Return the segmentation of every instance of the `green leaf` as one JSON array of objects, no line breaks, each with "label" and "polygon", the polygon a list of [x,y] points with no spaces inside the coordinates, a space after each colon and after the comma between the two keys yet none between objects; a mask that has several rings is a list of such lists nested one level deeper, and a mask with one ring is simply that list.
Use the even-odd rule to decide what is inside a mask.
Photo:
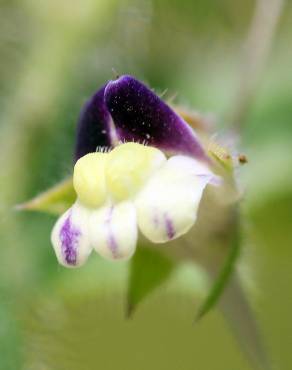
[{"label": "green leaf", "polygon": [[[214,307],[220,298],[225,288],[231,277],[235,267],[240,250],[241,241],[238,220],[234,222],[232,233],[231,243],[227,257],[222,269],[219,274],[212,286],[209,293],[201,306],[198,311],[195,320],[197,321],[200,319]],[[235,217],[238,219],[238,215],[236,213]]]},{"label": "green leaf", "polygon": [[22,204],[16,206],[15,209],[20,210],[39,211],[56,215],[60,215],[70,207],[74,203],[76,198],[76,194],[73,185],[72,178],[68,178],[70,179],[66,179],[32,199]]},{"label": "green leaf", "polygon": [[245,291],[243,288],[242,283],[237,273],[235,272],[229,282],[226,290],[219,303],[219,308],[229,326],[233,332],[243,353],[250,362],[253,369],[270,370],[272,367],[270,359],[265,346],[257,320],[256,316],[253,311]]},{"label": "green leaf", "polygon": [[159,251],[148,248],[139,247],[136,252],[130,263],[127,300],[126,314],[127,318],[131,316],[139,303],[143,300],[158,287],[168,279],[174,269],[174,263],[159,252]]}]

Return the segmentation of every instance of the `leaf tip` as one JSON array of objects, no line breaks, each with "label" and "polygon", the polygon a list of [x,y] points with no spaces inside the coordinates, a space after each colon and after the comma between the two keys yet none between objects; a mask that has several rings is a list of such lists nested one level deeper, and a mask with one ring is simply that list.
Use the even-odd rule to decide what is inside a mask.
[{"label": "leaf tip", "polygon": [[194,319],[193,322],[194,325],[198,324],[198,323],[201,319],[203,317],[203,313],[200,312],[196,314]]},{"label": "leaf tip", "polygon": [[33,210],[33,205],[32,207],[31,202],[24,202],[22,203],[16,204],[12,206],[12,211],[16,211],[16,212],[28,210]]},{"label": "leaf tip", "polygon": [[135,309],[135,305],[128,300],[127,304],[126,305],[125,314],[125,318],[128,320],[132,319],[134,314]]}]

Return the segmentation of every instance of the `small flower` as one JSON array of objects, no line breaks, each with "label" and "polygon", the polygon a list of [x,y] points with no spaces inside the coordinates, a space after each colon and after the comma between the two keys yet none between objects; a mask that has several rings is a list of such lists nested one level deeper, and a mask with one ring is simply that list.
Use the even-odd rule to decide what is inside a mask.
[{"label": "small flower", "polygon": [[156,95],[143,84],[130,76],[123,76],[115,81],[111,81],[100,89],[86,105],[81,115],[77,131],[73,183],[77,196],[75,204],[59,218],[53,229],[51,239],[59,262],[64,266],[73,267],[83,265],[93,248],[102,256],[110,260],[130,258],[135,251],[138,237],[138,230],[153,243],[165,243],[186,234],[195,223],[200,202],[204,189],[208,183],[216,184],[218,179],[209,168],[210,161],[193,130],[167,105]]}]

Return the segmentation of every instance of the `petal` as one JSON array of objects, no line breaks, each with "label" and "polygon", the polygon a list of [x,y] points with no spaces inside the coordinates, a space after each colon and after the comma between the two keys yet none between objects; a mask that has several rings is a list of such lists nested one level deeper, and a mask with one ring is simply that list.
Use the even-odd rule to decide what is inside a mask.
[{"label": "petal", "polygon": [[111,114],[114,121],[118,137],[121,141],[134,141],[142,143],[145,142],[150,145],[171,153],[190,155],[200,160],[209,161],[209,160],[195,133],[185,121],[177,115],[174,111],[146,86],[137,80],[130,76],[123,76],[116,80],[109,82],[105,90],[105,102]]},{"label": "petal", "polygon": [[209,183],[213,185],[218,186],[222,183],[221,177],[214,174],[209,168],[209,167],[204,164],[189,157],[179,155],[170,158],[166,163],[166,167],[175,171],[179,171],[182,175],[186,175],[197,176],[200,180],[205,185]]},{"label": "petal", "polygon": [[166,158],[163,152],[156,148],[147,146],[132,142],[128,142],[120,145],[115,148],[108,154],[108,158],[106,166],[106,182],[109,193],[114,201],[120,201],[128,199],[136,195],[136,194],[151,176],[156,171],[166,162]]},{"label": "petal", "polygon": [[76,192],[79,200],[82,204],[86,206],[95,208],[101,206],[105,202],[107,195],[106,183],[105,178],[105,165],[107,158],[108,154],[106,153],[94,152],[96,153],[89,153],[79,159],[76,163],[74,167],[73,181],[73,185]]},{"label": "petal", "polygon": [[99,148],[108,147],[112,145],[112,129],[111,117],[104,102],[104,95],[105,85],[93,95],[85,105],[80,115],[80,116],[77,128],[77,132],[75,150],[75,162],[81,157],[89,153],[94,152]]},{"label": "petal", "polygon": [[[189,231],[196,221],[197,213],[204,188],[211,179],[211,174],[205,176],[207,169],[196,161],[190,158],[182,156],[177,156],[170,159],[153,177],[139,194],[135,202],[137,209],[138,224],[141,231],[148,239],[155,243],[163,243],[175,239]],[[205,174],[198,177],[197,173]]]},{"label": "petal", "polygon": [[108,206],[91,213],[89,221],[89,231],[91,243],[97,252],[102,256],[110,260],[121,259],[127,259],[131,257],[135,251],[137,239],[137,228],[136,213],[134,205],[129,202],[123,202],[113,206]]},{"label": "petal", "polygon": [[92,249],[89,242],[88,233],[88,210],[76,202],[73,206],[62,215],[57,221],[52,231],[51,240],[59,263],[67,267],[78,267],[84,264],[88,257]]}]

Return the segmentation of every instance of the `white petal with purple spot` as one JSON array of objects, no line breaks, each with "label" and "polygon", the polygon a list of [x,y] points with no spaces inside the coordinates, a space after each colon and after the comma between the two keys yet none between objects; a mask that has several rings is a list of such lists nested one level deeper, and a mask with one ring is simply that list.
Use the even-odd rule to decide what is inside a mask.
[{"label": "white petal with purple spot", "polygon": [[58,219],[52,231],[51,240],[59,263],[67,267],[78,267],[84,264],[88,257],[92,249],[89,242],[88,233],[88,217],[89,211],[77,202]]},{"label": "white petal with purple spot", "polygon": [[212,178],[212,173],[204,166],[192,159],[184,156],[175,156],[168,160],[166,164],[161,168],[145,186],[138,196],[135,203],[137,208],[138,225],[142,233],[150,240],[155,243],[163,243],[176,238],[186,233],[194,224],[197,217],[197,213],[204,188]]},{"label": "white petal with purple spot", "polygon": [[102,256],[110,260],[123,259],[127,259],[131,257],[135,251],[137,240],[137,230],[136,211],[134,205],[130,202],[124,202],[117,204],[104,207],[91,213],[89,221],[89,231],[91,243],[97,252]]}]

